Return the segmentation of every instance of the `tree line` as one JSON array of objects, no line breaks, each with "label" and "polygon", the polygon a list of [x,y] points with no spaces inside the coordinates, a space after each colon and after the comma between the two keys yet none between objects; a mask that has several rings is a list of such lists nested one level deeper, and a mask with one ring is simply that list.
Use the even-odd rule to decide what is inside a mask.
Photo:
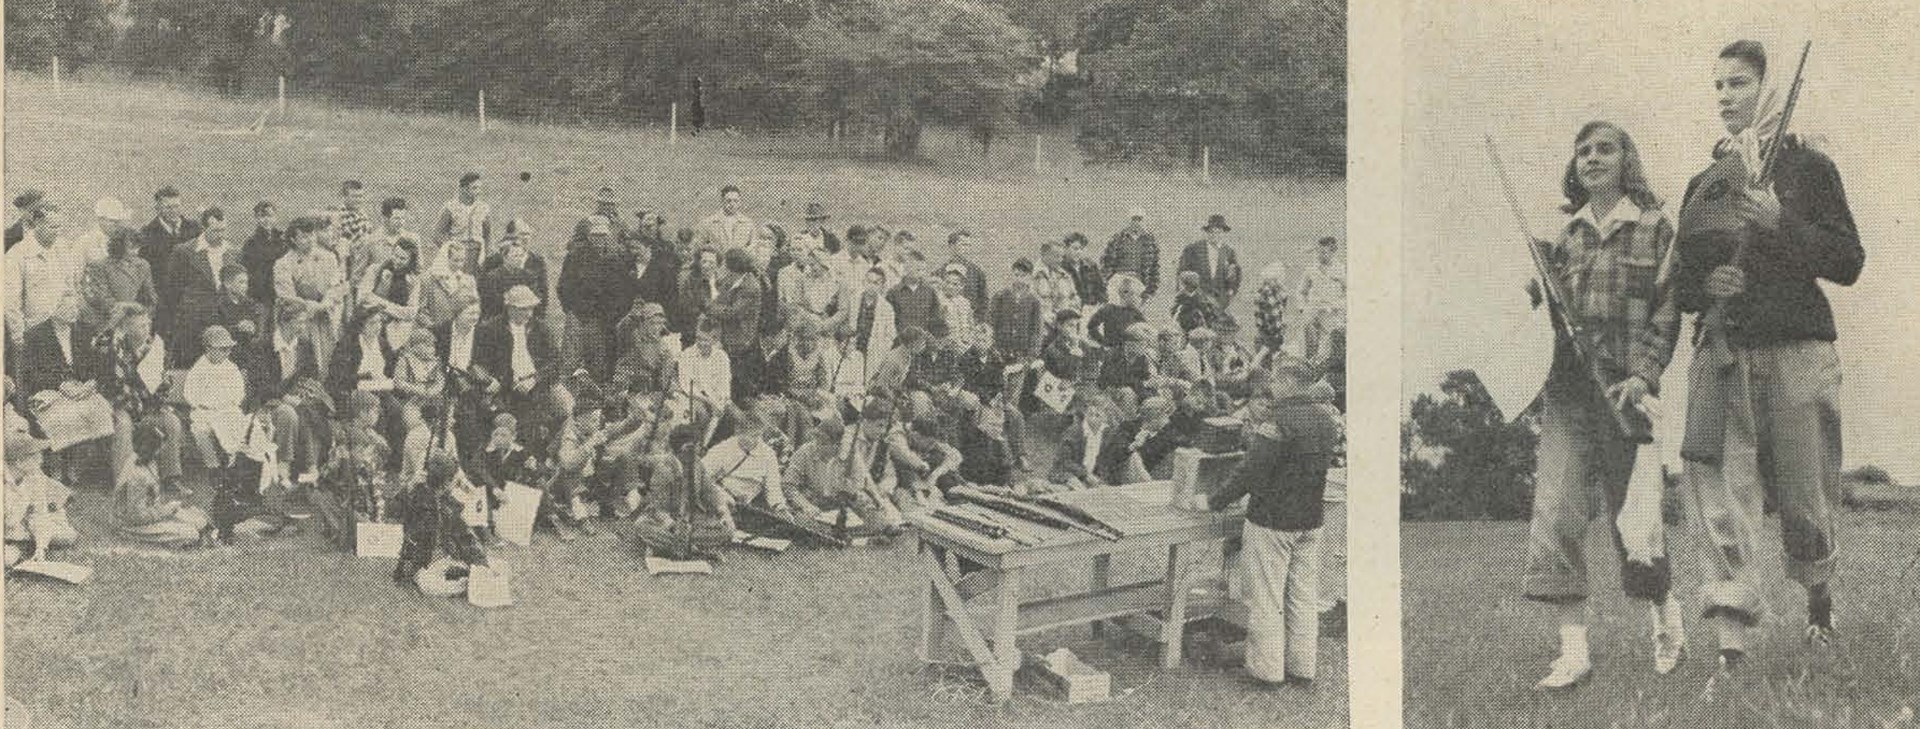
[{"label": "tree line", "polygon": [[229,94],[270,94],[281,75],[303,93],[321,93],[341,102],[417,111],[471,111],[478,91],[487,90],[489,115],[556,122],[657,123],[669,104],[678,103],[683,123],[693,126],[868,135],[892,158],[915,157],[922,126],[937,124],[965,128],[985,150],[1007,134],[1044,127],[1070,130],[1089,162],[1185,166],[1209,148],[1216,163],[1256,173],[1340,175],[1345,161],[1345,8],[1338,0],[817,0],[570,0],[11,0],[5,4],[8,68],[42,70],[56,55],[67,70],[100,64],[136,76],[192,81]]}]

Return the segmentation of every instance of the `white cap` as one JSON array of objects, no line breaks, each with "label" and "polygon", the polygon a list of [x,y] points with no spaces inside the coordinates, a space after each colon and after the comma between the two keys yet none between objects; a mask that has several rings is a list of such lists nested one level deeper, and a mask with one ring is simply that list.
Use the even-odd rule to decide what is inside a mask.
[{"label": "white cap", "polygon": [[124,204],[115,197],[100,198],[95,204],[94,211],[96,217],[116,221],[124,222],[130,217],[130,213]]},{"label": "white cap", "polygon": [[1143,219],[1147,216],[1144,207],[1136,205],[1129,210],[1129,218]]}]

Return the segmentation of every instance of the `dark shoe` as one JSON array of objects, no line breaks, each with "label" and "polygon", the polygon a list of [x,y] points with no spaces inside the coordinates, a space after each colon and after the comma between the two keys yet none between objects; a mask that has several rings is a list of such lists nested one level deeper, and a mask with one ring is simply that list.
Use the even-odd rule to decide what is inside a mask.
[{"label": "dark shoe", "polygon": [[1314,683],[1314,679],[1290,674],[1288,674],[1283,681],[1284,685],[1303,690],[1312,690]]},{"label": "dark shoe", "polygon": [[1244,675],[1243,678],[1245,682],[1253,688],[1258,690],[1272,692],[1281,690],[1287,687],[1289,684],[1285,682],[1276,682],[1263,679],[1250,675]]}]

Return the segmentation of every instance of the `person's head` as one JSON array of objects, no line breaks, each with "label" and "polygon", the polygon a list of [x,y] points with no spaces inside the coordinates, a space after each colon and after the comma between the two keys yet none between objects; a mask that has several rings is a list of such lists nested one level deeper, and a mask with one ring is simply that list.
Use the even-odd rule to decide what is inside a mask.
[{"label": "person's head", "polygon": [[132,449],[137,462],[145,464],[151,463],[156,460],[166,439],[163,429],[156,423],[149,421],[143,421],[134,427],[132,434]]},{"label": "person's head", "polygon": [[465,241],[453,237],[442,244],[440,250],[440,258],[448,264],[447,270],[456,272],[461,270],[466,258],[468,247]]},{"label": "person's head", "polygon": [[1317,369],[1308,361],[1295,357],[1284,357],[1272,363],[1267,392],[1276,400],[1283,400],[1304,395],[1312,384],[1320,378]]},{"label": "person's head", "polygon": [[459,192],[462,199],[468,201],[477,200],[483,191],[483,181],[479,172],[467,172],[460,177],[459,184]]},{"label": "person's head", "polygon": [[1720,52],[1714,70],[1714,86],[1717,93],[1720,118],[1729,134],[1738,134],[1756,122],[1768,67],[1767,55],[1763,44],[1750,40],[1738,40],[1724,47]]},{"label": "person's head", "polygon": [[1055,313],[1053,323],[1054,329],[1062,336],[1077,337],[1082,328],[1083,321],[1079,312],[1071,308],[1060,309]]},{"label": "person's head", "polygon": [[587,235],[589,239],[599,243],[603,243],[611,239],[613,232],[611,222],[607,216],[595,214],[587,218]]},{"label": "person's head", "polygon": [[13,200],[13,206],[23,215],[39,205],[45,198],[45,193],[37,188],[27,188],[18,194]]},{"label": "person's head", "polygon": [[481,306],[477,300],[467,299],[458,309],[453,321],[454,328],[459,331],[465,331],[473,329],[478,323],[481,317]]},{"label": "person's head", "polygon": [[641,211],[637,216],[640,229],[647,232],[659,232],[664,225],[665,219],[659,212],[649,210]]},{"label": "person's head", "polygon": [[420,266],[418,251],[418,244],[412,237],[403,237],[396,242],[387,265],[391,269],[397,272],[408,274],[418,273]]},{"label": "person's head", "polygon": [[1056,268],[1061,265],[1063,258],[1062,245],[1053,241],[1046,241],[1041,244],[1040,253],[1041,261],[1049,269]]},{"label": "person's head", "polygon": [[752,255],[742,248],[733,248],[726,251],[724,263],[727,272],[734,275],[741,275],[750,273],[755,269]]},{"label": "person's head", "polygon": [[43,243],[51,243],[57,240],[64,227],[63,213],[59,205],[51,202],[42,202],[33,208],[26,217],[27,224],[34,232],[36,238]]},{"label": "person's head", "polygon": [[503,301],[509,322],[515,325],[524,325],[532,319],[536,309],[540,303],[539,297],[527,285],[516,285],[509,289],[503,296]]},{"label": "person's head", "polygon": [[898,331],[899,346],[908,352],[917,354],[923,351],[928,345],[930,339],[926,330],[916,325],[907,325]]},{"label": "person's head", "polygon": [[156,191],[153,196],[156,214],[160,218],[170,223],[176,223],[181,219],[183,210],[181,196],[178,190],[172,186],[163,186]]},{"label": "person's head", "polygon": [[1166,328],[1158,331],[1156,335],[1157,351],[1163,355],[1177,355],[1184,350],[1186,344],[1184,335],[1176,328]]},{"label": "person's head", "polygon": [[757,449],[765,440],[765,431],[766,427],[761,417],[755,414],[746,414],[742,417],[738,418],[735,436],[740,447],[744,450],[750,452]]},{"label": "person's head", "polygon": [[529,261],[530,255],[523,243],[517,239],[512,239],[504,244],[501,250],[502,262],[508,269],[516,271],[524,269]]},{"label": "person's head", "polygon": [[1658,201],[1646,179],[1637,149],[1630,136],[1616,125],[1605,121],[1593,121],[1584,125],[1576,136],[1573,154],[1568,163],[1563,180],[1563,193],[1568,201],[1563,209],[1570,213],[1576,212],[1597,194],[1603,196],[1624,195],[1642,207],[1657,205]]},{"label": "person's head", "polygon": [[96,227],[104,235],[111,235],[124,226],[129,218],[129,214],[124,204],[119,199],[112,197],[105,197],[95,202],[94,209]]},{"label": "person's head", "polygon": [[885,269],[879,266],[875,266],[868,269],[864,275],[863,280],[868,291],[881,291],[885,289],[887,274]]},{"label": "person's head", "polygon": [[1077,257],[1083,256],[1090,243],[1089,238],[1083,233],[1076,230],[1067,234],[1062,241],[1064,247],[1067,252]]},{"label": "person's head", "polygon": [[927,263],[923,254],[915,248],[905,248],[900,258],[900,263],[903,279],[916,283],[924,283],[927,270]]},{"label": "person's head", "polygon": [[1146,214],[1144,208],[1137,206],[1131,209],[1128,214],[1128,228],[1137,230],[1143,227]]},{"label": "person's head", "polygon": [[236,263],[229,263],[222,267],[219,275],[223,289],[231,294],[244,294],[249,290],[250,278],[249,274],[244,266]]},{"label": "person's head", "polygon": [[342,207],[347,210],[358,210],[364,201],[365,193],[363,184],[357,180],[350,179],[343,182],[341,188]]},{"label": "person's head", "polygon": [[1137,277],[1125,272],[1120,272],[1110,277],[1108,285],[1116,300],[1120,305],[1136,309],[1140,303],[1140,297],[1143,292],[1143,284]]},{"label": "person's head", "polygon": [[617,195],[611,186],[602,186],[596,191],[595,196],[596,211],[600,214],[612,217],[617,209]]},{"label": "person's head", "polygon": [[408,203],[405,198],[396,196],[385,199],[381,205],[381,213],[386,225],[386,230],[390,233],[397,233],[404,229],[408,215]]},{"label": "person's head", "polygon": [[698,234],[693,228],[683,227],[677,230],[674,241],[676,251],[683,260],[690,258],[694,255],[695,246]]},{"label": "person's head", "polygon": [[1012,277],[1010,283],[1017,287],[1023,288],[1029,284],[1034,272],[1034,261],[1030,258],[1023,256],[1015,259],[1011,266]]},{"label": "person's head", "polygon": [[203,235],[208,244],[217,246],[227,243],[229,228],[224,210],[216,206],[208,208],[201,213],[200,220],[203,230]]},{"label": "person's head", "polygon": [[125,301],[113,305],[113,312],[109,321],[113,322],[114,331],[119,332],[122,340],[130,342],[142,342],[153,336],[153,312],[135,302]]},{"label": "person's head", "polygon": [[1338,260],[1339,250],[1339,242],[1335,237],[1325,236],[1318,240],[1318,259],[1322,266],[1332,265]]},{"label": "person's head", "polygon": [[1199,290],[1201,283],[1201,276],[1199,272],[1189,270],[1187,271],[1181,271],[1178,276],[1178,285],[1182,293],[1193,293]]},{"label": "person's head", "polygon": [[500,413],[493,419],[488,448],[498,450],[508,448],[517,442],[517,419],[510,413]]},{"label": "person's head", "polygon": [[1147,398],[1140,403],[1140,414],[1143,428],[1156,430],[1167,426],[1175,409],[1175,403],[1168,398],[1157,396]]},{"label": "person's head", "polygon": [[723,211],[730,216],[736,214],[741,210],[742,200],[742,193],[737,186],[729,184],[723,187],[720,192]]},{"label": "person's head", "polygon": [[885,434],[891,424],[894,412],[894,407],[888,398],[876,397],[868,400],[861,409],[859,427],[862,435],[868,438],[877,438]]},{"label": "person's head", "polygon": [[949,267],[943,271],[941,281],[943,285],[943,289],[949,296],[959,296],[964,292],[966,279],[965,271],[957,267]]},{"label": "person's head", "polygon": [[1212,214],[1202,229],[1208,241],[1218,241],[1223,234],[1232,230],[1226,222],[1225,216],[1221,214]]},{"label": "person's head", "polygon": [[720,252],[712,247],[704,247],[699,250],[696,260],[697,265],[701,271],[710,274],[716,273],[719,269],[720,263]]},{"label": "person's head", "polygon": [[1141,322],[1130,325],[1126,328],[1124,346],[1127,351],[1134,354],[1147,354],[1151,352],[1157,339],[1155,330],[1152,325]]},{"label": "person's head", "polygon": [[719,339],[719,326],[717,322],[711,319],[702,317],[696,329],[695,345],[703,356],[710,356]]},{"label": "person's head", "polygon": [[292,249],[303,254],[310,253],[317,243],[318,238],[319,222],[309,217],[302,217],[294,220],[288,225],[287,232],[289,242]]},{"label": "person's head", "polygon": [[1105,396],[1091,390],[1086,390],[1080,401],[1080,415],[1083,423],[1089,427],[1100,428],[1110,425],[1116,420],[1115,404]]},{"label": "person's head", "polygon": [[278,228],[278,208],[271,200],[260,200],[253,207],[252,211],[256,226],[261,229],[272,230]]},{"label": "person's head", "polygon": [[660,303],[646,302],[638,305],[638,317],[640,324],[640,333],[644,336],[656,339],[663,335],[667,322],[667,316],[664,308]]}]

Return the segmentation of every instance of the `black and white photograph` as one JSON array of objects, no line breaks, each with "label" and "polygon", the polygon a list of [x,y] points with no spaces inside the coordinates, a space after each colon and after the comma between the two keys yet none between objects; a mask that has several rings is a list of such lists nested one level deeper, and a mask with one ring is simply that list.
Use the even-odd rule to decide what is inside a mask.
[{"label": "black and white photograph", "polygon": [[[4,683],[6,727],[1348,727],[1347,266],[1347,232],[1348,12],[1340,0],[637,0],[8,0],[4,15]],[[1848,384],[1819,391],[1846,420],[1848,484],[1883,466],[1868,499],[1891,499],[1911,477],[1915,419],[1864,413],[1899,402],[1898,312],[1913,303],[1884,259],[1859,276],[1859,251],[1891,248],[1901,196],[1892,148],[1912,117],[1853,118],[1914,99],[1891,84],[1911,70],[1873,61],[1909,14],[1853,18],[1873,38],[1817,43],[1792,131],[1834,125],[1847,197],[1828,158],[1789,144],[1775,179],[1861,221],[1850,262],[1792,258],[1855,286],[1822,319],[1817,288],[1789,284],[1796,326],[1840,325]],[[1557,46],[1506,70],[1570,103],[1538,114],[1486,114],[1539,221],[1578,107],[1607,112],[1615,153],[1644,128],[1657,193],[1709,163],[1712,51],[1646,37],[1668,86],[1633,84],[1616,51]],[[1837,560],[1823,551],[1816,569],[1835,578],[1833,643],[1851,652],[1859,718],[1885,709],[1884,681],[1912,683],[1892,589],[1912,515],[1851,509],[1797,490],[1785,498],[1850,531]],[[1481,185],[1478,120],[1450,119],[1447,165],[1431,182],[1476,180],[1474,194],[1425,186],[1451,247],[1474,260],[1526,257],[1495,185]],[[1517,670],[1546,670],[1549,613],[1489,612],[1455,601],[1442,621],[1508,619],[1492,641],[1452,628],[1447,671],[1501,656]],[[1476,567],[1486,605],[1517,604],[1519,542],[1496,544],[1475,524],[1430,556]],[[1855,227],[1799,222],[1803,203],[1784,194],[1769,210],[1782,222],[1750,258],[1786,257],[1805,225],[1839,258]],[[1767,621],[1746,638],[1752,674],[1785,680],[1800,638]],[[1770,561],[1725,574],[1776,603],[1786,594]],[[1481,281],[1499,289],[1480,325],[1526,304],[1522,275]],[[1793,49],[1772,43],[1755,87],[1792,77]],[[1832,350],[1763,360],[1736,337],[1740,367],[1798,368]],[[1627,658],[1603,649],[1594,680],[1623,687]],[[1694,671],[1712,667],[1709,623],[1695,620]],[[1503,73],[1475,73],[1467,92],[1517,91]],[[1475,702],[1489,684],[1463,689],[1433,673],[1439,691]],[[1724,317],[1736,333],[1756,310],[1737,298]],[[1704,589],[1676,565],[1675,590],[1693,600]],[[1597,78],[1622,96],[1580,106]],[[1758,518],[1758,501],[1726,500],[1733,516]],[[1794,488],[1838,488],[1818,467]],[[1645,632],[1623,602],[1601,613]],[[1726,494],[1752,477],[1722,466]],[[1776,135],[1734,141],[1770,151]]]},{"label": "black and white photograph", "polygon": [[1920,10],[1908,3],[1697,3],[1567,2],[1458,4],[1415,0],[1405,14],[1401,509],[1405,727],[1914,727],[1920,592],[1920,352],[1905,324],[1920,316],[1911,130],[1920,120],[1920,100],[1912,92]]}]

